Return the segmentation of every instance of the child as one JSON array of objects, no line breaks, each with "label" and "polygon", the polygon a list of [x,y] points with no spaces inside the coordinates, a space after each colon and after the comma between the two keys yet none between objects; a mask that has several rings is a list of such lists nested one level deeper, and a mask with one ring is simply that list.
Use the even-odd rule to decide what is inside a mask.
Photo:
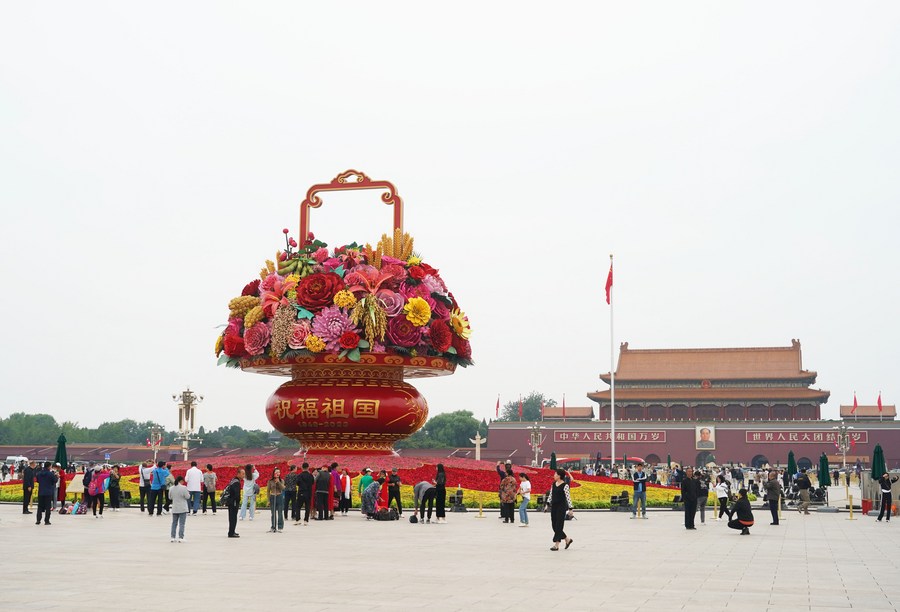
[{"label": "child", "polygon": [[169,495],[171,502],[172,523],[171,526],[171,542],[176,542],[176,526],[178,529],[178,542],[181,543],[184,539],[184,529],[189,506],[190,497],[190,493],[185,485],[183,476],[177,476],[174,480],[174,484],[169,491]]}]

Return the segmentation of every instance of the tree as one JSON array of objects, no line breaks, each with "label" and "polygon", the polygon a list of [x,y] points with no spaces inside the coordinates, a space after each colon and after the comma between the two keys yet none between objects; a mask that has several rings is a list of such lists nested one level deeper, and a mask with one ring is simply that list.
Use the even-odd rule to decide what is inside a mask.
[{"label": "tree", "polygon": [[486,424],[475,419],[472,412],[463,410],[436,415],[427,421],[424,427],[407,439],[396,443],[397,448],[454,448],[471,446],[469,440],[474,437],[477,431],[484,436],[488,433]]},{"label": "tree", "polygon": [[495,420],[508,422],[517,421],[541,421],[541,411],[540,407],[542,402],[545,407],[554,407],[557,405],[555,400],[546,398],[544,394],[532,391],[530,394],[522,398],[523,414],[522,419],[519,418],[519,399],[504,404],[501,409],[500,416]]}]

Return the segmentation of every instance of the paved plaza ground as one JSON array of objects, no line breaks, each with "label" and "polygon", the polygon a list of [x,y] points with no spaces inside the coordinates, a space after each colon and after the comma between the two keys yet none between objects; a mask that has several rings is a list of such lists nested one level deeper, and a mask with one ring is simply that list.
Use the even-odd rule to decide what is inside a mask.
[{"label": "paved plaza ground", "polygon": [[170,516],[149,517],[132,507],[96,520],[90,516],[52,516],[52,526],[35,526],[34,515],[22,515],[19,505],[0,505],[0,610],[93,610],[104,609],[211,611],[229,596],[235,609],[264,611],[276,609],[325,610],[538,610],[547,609],[628,611],[717,610],[900,610],[900,519],[886,524],[865,516],[849,522],[847,513],[804,516],[788,511],[781,526],[770,526],[768,511],[755,509],[757,524],[748,537],[709,519],[694,532],[682,528],[682,512],[652,510],[647,521],[629,519],[631,513],[583,512],[567,526],[574,543],[569,551],[551,552],[549,515],[532,512],[529,529],[502,524],[495,513],[448,514],[448,524],[412,525],[404,518],[398,522],[364,521],[358,514],[304,527],[287,524],[282,534],[268,533],[269,511],[258,511],[255,521],[238,522],[239,539],[226,539],[227,515],[188,517],[185,544],[169,543]]}]

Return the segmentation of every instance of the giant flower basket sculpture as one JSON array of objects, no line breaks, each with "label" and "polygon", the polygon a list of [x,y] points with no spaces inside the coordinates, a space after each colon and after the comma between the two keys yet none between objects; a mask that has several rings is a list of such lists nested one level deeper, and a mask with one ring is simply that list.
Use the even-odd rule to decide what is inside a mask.
[{"label": "giant flower basket sculpture", "polygon": [[[249,372],[291,377],[269,397],[265,413],[275,429],[300,442],[303,451],[313,454],[393,454],[393,443],[414,433],[427,421],[427,401],[406,379],[453,374],[457,366],[472,365],[469,321],[436,269],[426,263],[413,248],[413,238],[402,227],[402,202],[394,186],[386,181],[374,181],[356,170],[347,170],[329,183],[311,186],[301,206],[299,245],[284,228],[285,248],[263,266],[258,279],[246,284],[240,295],[229,302],[228,325],[215,344],[219,363]],[[393,207],[393,234],[383,234],[375,247],[350,243],[331,249],[309,232],[309,212],[323,204],[318,193],[362,189],[382,189],[381,201]]]}]

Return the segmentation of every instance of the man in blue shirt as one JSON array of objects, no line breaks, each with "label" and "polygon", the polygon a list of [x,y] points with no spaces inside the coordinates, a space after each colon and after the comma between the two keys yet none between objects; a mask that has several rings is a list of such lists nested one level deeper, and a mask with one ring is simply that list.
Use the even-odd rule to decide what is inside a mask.
[{"label": "man in blue shirt", "polygon": [[165,500],[166,488],[166,478],[170,473],[166,466],[165,461],[160,460],[152,472],[148,509],[149,516],[153,516],[153,509],[155,505],[157,517],[163,513],[163,504]]},{"label": "man in blue shirt", "polygon": [[641,501],[642,513],[641,519],[646,519],[646,496],[647,474],[644,472],[643,463],[638,463],[635,467],[632,477],[634,484],[632,519],[637,518],[637,514],[638,502]]},{"label": "man in blue shirt", "polygon": [[41,523],[42,513],[44,516],[44,525],[50,525],[50,514],[52,507],[52,500],[56,483],[58,479],[57,475],[50,468],[52,463],[44,462],[42,470],[37,473],[36,478],[38,486],[38,507],[36,525]]}]

